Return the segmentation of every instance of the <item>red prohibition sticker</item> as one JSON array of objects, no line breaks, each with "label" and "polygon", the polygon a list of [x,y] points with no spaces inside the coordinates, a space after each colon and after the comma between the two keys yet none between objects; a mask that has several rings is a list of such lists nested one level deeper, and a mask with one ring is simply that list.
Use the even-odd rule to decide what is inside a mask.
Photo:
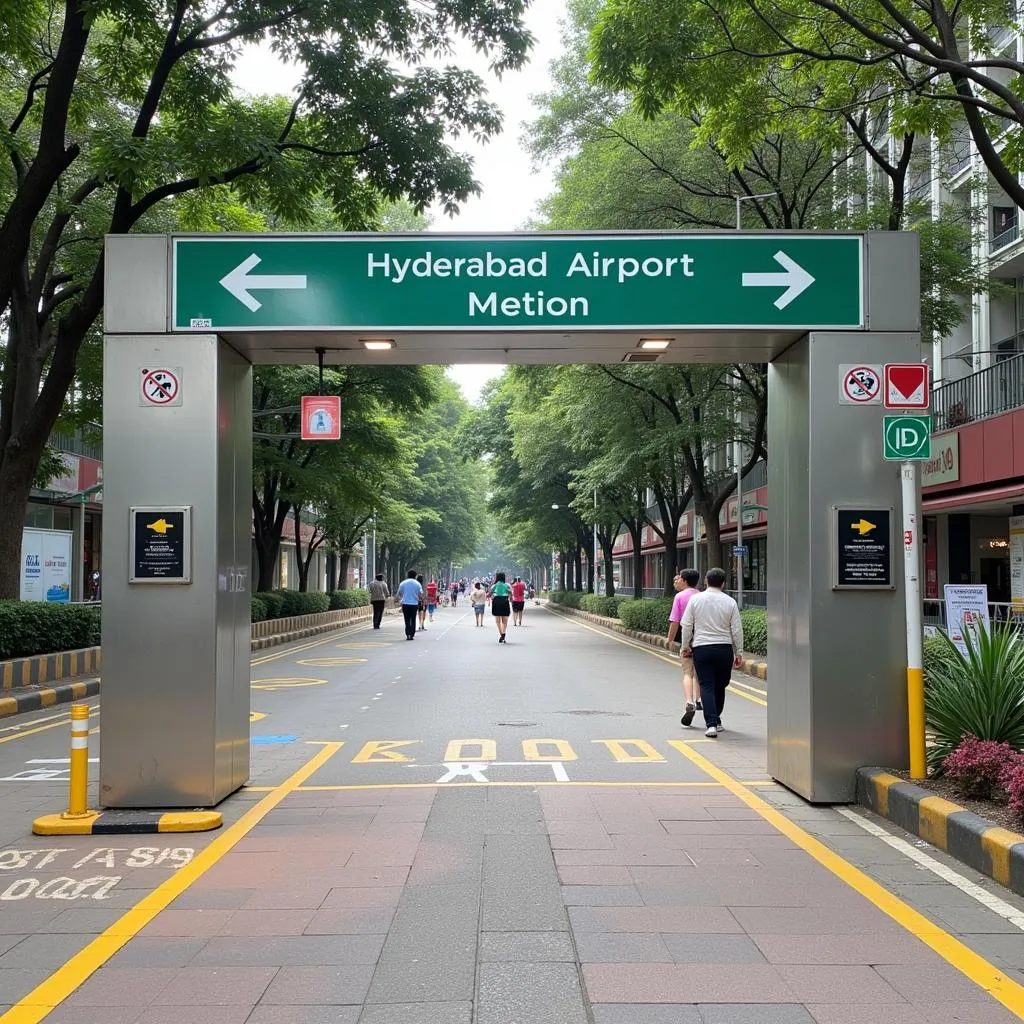
[{"label": "red prohibition sticker", "polygon": [[141,368],[141,400],[143,404],[155,406],[169,406],[181,404],[181,389],[180,370],[168,368]]}]

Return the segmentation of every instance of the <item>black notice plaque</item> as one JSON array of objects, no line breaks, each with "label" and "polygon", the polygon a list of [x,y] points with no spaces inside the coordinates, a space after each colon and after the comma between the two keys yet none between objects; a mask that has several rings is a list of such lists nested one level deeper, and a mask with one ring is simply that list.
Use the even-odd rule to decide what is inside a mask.
[{"label": "black notice plaque", "polygon": [[833,589],[895,589],[893,578],[893,508],[833,506]]},{"label": "black notice plaque", "polygon": [[131,522],[130,583],[171,584],[186,584],[191,582],[191,507],[185,506],[131,507]]}]

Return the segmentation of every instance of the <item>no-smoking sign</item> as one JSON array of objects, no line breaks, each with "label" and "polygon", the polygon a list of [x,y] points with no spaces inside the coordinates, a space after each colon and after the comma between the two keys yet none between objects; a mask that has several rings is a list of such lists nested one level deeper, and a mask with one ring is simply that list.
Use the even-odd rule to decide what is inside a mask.
[{"label": "no-smoking sign", "polygon": [[140,398],[140,405],[162,407],[180,406],[182,402],[181,387],[181,367],[163,367],[161,368],[140,368],[141,389]]},{"label": "no-smoking sign", "polygon": [[839,366],[839,403],[849,405],[878,405],[882,403],[881,383],[882,379],[882,367],[870,364],[845,364]]}]

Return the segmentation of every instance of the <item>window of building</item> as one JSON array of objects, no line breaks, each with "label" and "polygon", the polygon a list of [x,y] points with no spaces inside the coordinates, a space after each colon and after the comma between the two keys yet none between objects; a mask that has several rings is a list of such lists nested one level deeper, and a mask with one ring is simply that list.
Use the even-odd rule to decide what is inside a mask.
[{"label": "window of building", "polygon": [[992,206],[992,228],[993,238],[997,237],[1013,228],[1016,224],[1016,208],[1012,206]]}]

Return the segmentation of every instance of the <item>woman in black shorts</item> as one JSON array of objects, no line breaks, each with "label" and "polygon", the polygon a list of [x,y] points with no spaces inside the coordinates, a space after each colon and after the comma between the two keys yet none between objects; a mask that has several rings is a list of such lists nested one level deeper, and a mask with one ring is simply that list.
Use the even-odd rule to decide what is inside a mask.
[{"label": "woman in black shorts", "polygon": [[499,643],[506,643],[505,638],[510,610],[510,599],[511,589],[506,581],[505,572],[497,572],[495,582],[491,588],[491,608],[496,624],[499,635]]}]

